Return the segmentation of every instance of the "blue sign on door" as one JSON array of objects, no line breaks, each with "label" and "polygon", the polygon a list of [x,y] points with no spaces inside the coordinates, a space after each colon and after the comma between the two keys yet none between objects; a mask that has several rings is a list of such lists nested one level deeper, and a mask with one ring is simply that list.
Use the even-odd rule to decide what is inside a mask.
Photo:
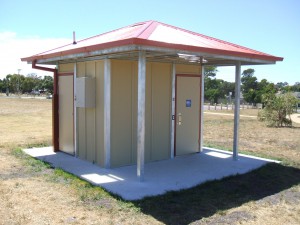
[{"label": "blue sign on door", "polygon": [[191,107],[192,103],[191,99],[187,99],[186,102],[186,107]]}]

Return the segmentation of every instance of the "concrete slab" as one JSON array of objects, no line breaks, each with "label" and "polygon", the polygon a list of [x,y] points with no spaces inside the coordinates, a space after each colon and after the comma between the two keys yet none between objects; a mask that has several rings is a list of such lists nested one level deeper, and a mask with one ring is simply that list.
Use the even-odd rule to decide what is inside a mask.
[{"label": "concrete slab", "polygon": [[51,146],[45,148],[38,148],[24,149],[24,152],[36,158],[49,163],[56,168],[60,168],[81,178],[95,185],[98,185],[110,192],[118,195],[127,200],[134,200],[141,199],[147,196],[151,196],[163,194],[168,191],[186,189],[210,180],[220,179],[232,175],[246,173],[260,167],[269,162],[279,162],[277,161],[240,154],[238,161],[234,161],[230,152],[209,148],[205,148],[202,153],[188,155],[177,157],[173,159],[154,162],[145,164],[145,180],[139,183],[136,173],[136,165],[110,169],[105,169],[86,161],[82,160],[61,152],[54,153]]}]

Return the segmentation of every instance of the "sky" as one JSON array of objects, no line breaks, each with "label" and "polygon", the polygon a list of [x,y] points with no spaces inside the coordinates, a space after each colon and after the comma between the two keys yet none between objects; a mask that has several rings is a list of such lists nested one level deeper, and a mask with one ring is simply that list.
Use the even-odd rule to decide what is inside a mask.
[{"label": "sky", "polygon": [[[274,65],[243,66],[242,71],[252,67],[258,80],[265,79],[271,82],[287,82],[292,85],[300,80],[300,0],[191,0],[187,1],[177,0],[151,0],[147,1],[137,0],[116,0],[112,1],[90,0],[45,0],[41,1],[33,0],[0,0],[0,80],[8,74],[18,73],[19,68],[21,74],[26,75],[30,73],[36,73],[41,76],[50,75],[46,72],[31,69],[31,65],[21,62],[20,58],[29,56],[72,42],[72,32],[76,30],[76,39],[78,40],[106,32],[142,21],[154,20],[189,30],[250,48],[276,56],[284,57],[283,62],[278,62]],[[229,81],[234,81],[234,67],[218,67],[217,78]]]}]

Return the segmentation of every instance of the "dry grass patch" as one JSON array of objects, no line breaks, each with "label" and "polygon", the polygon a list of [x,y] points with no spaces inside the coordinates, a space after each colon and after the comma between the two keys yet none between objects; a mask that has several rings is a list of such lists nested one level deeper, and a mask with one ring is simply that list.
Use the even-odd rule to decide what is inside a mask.
[{"label": "dry grass patch", "polygon": [[[190,223],[201,224],[270,224],[274,225],[286,223],[293,224],[299,224],[300,206],[300,169],[299,144],[300,131],[299,127],[291,128],[268,128],[253,118],[241,117],[240,150],[252,153],[282,159],[288,164],[295,167],[272,164],[245,175],[230,177],[220,181],[213,181],[188,190],[173,192],[164,195],[133,202],[124,201],[108,193],[101,188],[92,185],[58,169],[52,169],[48,165],[24,155],[17,147],[26,147],[31,145],[51,143],[51,100],[0,98],[0,122],[1,126],[0,135],[0,224],[118,224],[186,224]],[[220,115],[205,114],[204,137],[205,143],[215,147],[231,149],[232,145],[233,117]],[[241,114],[248,115],[257,115],[253,110],[241,110]]]},{"label": "dry grass patch", "polygon": [[52,116],[51,112],[52,108],[51,100],[41,99],[32,99],[10,98],[5,98],[1,97],[0,100],[0,125],[1,123],[0,136],[1,138],[0,147],[9,146],[15,146],[17,145],[22,146],[29,145],[35,143],[41,143],[43,142],[50,145],[51,143]]},{"label": "dry grass patch", "polygon": [[53,170],[49,166],[22,153],[18,146],[25,147],[36,145],[41,145],[51,144],[51,101],[38,99],[0,98],[0,122],[1,126],[0,157],[0,224],[38,224],[106,224],[160,224],[153,217],[142,214],[131,202],[125,202],[113,197],[102,189],[79,179],[58,169]]},{"label": "dry grass patch", "polygon": [[[282,160],[286,162],[293,163],[300,166],[300,125],[295,123],[293,124],[294,128],[272,128],[266,127],[264,123],[259,121],[256,118],[240,117],[240,150],[248,153]],[[214,114],[204,114],[204,141],[205,145],[228,149],[228,150],[232,149],[233,137],[233,117],[224,115]],[[246,110],[241,112],[242,115],[249,115],[257,114],[257,110]]]}]

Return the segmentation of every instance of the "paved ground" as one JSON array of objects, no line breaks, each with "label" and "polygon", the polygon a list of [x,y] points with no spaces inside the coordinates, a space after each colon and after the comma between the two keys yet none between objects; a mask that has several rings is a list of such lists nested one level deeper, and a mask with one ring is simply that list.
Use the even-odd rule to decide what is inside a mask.
[{"label": "paved ground", "polygon": [[101,186],[107,190],[120,196],[127,200],[131,200],[140,199],[146,196],[159,195],[171,190],[178,190],[192,187],[209,180],[220,179],[227,176],[238,174],[242,174],[262,166],[271,160],[243,155],[240,156],[238,161],[233,161],[231,153],[215,149],[207,148],[201,153],[177,157],[173,159],[149,163],[145,164],[145,181],[139,182],[136,175],[136,166],[129,166],[112,169],[104,169],[91,163],[60,152],[54,153],[51,147],[46,148],[40,148],[24,149],[26,153],[41,160],[45,161],[51,164],[56,168],[60,168],[94,184]]},{"label": "paved ground", "polygon": [[296,123],[300,123],[300,114],[298,113],[296,114],[292,114],[291,116],[291,120]]}]

